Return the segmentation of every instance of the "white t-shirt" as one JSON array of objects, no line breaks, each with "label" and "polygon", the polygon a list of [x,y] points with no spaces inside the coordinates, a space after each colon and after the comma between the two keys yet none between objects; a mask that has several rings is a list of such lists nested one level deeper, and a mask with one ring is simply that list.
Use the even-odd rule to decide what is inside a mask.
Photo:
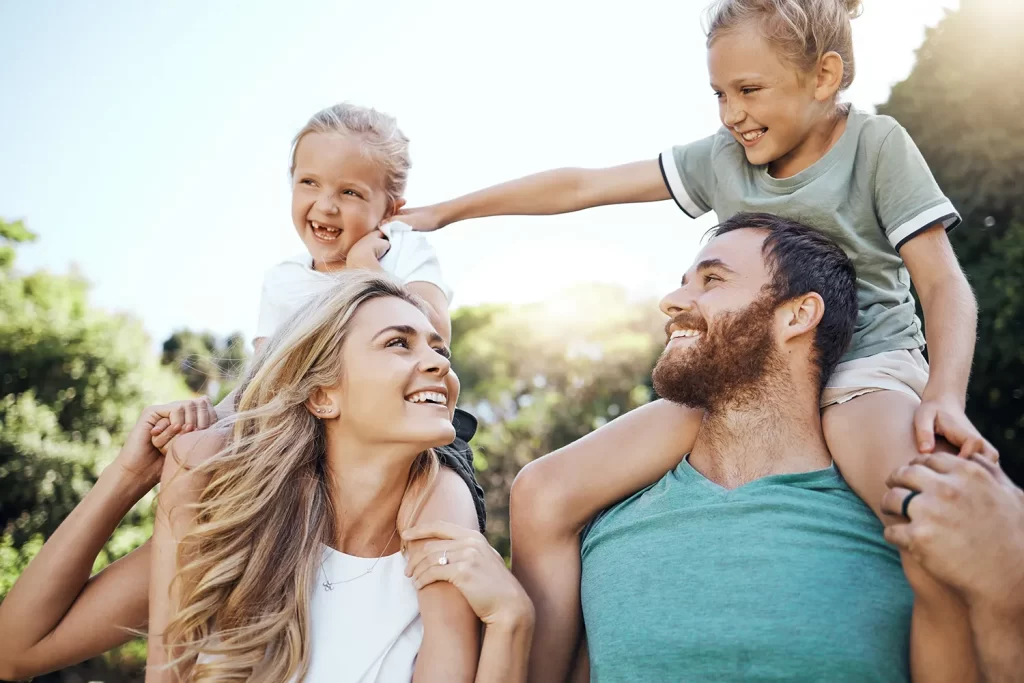
[{"label": "white t-shirt", "polygon": [[[264,277],[258,322],[255,338],[270,337],[278,327],[313,297],[329,289],[335,282],[335,274],[315,271],[312,267],[312,259],[307,253],[289,259],[268,270]],[[426,282],[436,285],[451,302],[452,293],[443,280],[439,263],[435,251],[423,234],[414,232],[410,226],[399,222],[391,222],[381,227],[391,244],[390,249],[380,261],[382,268],[404,284],[415,282]]]},{"label": "white t-shirt", "polygon": [[[416,658],[422,642],[423,632],[415,586],[404,573],[407,566],[406,558],[400,553],[383,557],[371,573],[346,583],[335,583],[362,574],[376,562],[376,558],[354,557],[326,547],[324,571],[318,573],[311,600],[311,658],[309,671],[304,683],[408,683],[412,678]],[[334,584],[330,592],[324,589],[324,572]]]},{"label": "white t-shirt", "polygon": [[[423,638],[423,629],[414,583],[404,573],[407,566],[405,555],[397,553],[377,559],[351,556],[325,546],[323,569],[318,571],[311,595],[310,614],[310,666],[302,683],[409,683],[413,677],[415,663]],[[333,584],[329,591],[324,588],[325,575]],[[211,657],[201,656],[199,661],[211,661]],[[355,579],[345,583],[337,583],[350,578]],[[365,574],[372,566],[373,572]]]}]

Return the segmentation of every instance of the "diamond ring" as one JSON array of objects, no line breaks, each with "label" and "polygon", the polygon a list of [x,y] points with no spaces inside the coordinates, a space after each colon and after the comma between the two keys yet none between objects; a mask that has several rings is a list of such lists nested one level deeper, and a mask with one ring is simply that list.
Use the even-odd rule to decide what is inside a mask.
[{"label": "diamond ring", "polygon": [[448,564],[447,552],[446,550],[441,554],[443,555],[439,558],[438,563],[441,567]]}]

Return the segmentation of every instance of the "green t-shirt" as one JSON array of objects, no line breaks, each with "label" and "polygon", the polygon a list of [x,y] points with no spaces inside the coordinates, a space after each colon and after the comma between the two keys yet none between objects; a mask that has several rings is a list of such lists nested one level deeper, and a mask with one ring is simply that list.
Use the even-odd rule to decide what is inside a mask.
[{"label": "green t-shirt", "polygon": [[863,682],[909,680],[909,638],[912,596],[896,551],[883,540],[881,522],[849,488],[835,468],[799,474],[769,476],[729,491],[706,479],[685,460],[658,483],[607,510],[588,528],[582,543],[581,594],[593,681],[718,681]]},{"label": "green t-shirt", "polygon": [[851,107],[846,129],[838,142],[815,164],[792,177],[778,180],[770,176],[766,166],[752,166],[746,159],[743,148],[725,128],[713,136],[664,152],[659,159],[667,186],[679,207],[693,219],[713,209],[722,221],[739,212],[763,212],[778,215],[815,227],[832,237],[852,259],[857,271],[859,315],[851,347],[843,361],[888,351],[921,348],[925,341],[910,290],[910,277],[898,249],[925,228],[940,223],[950,230],[961,221],[958,213],[939,188],[928,167],[906,130],[890,117],[866,114]]}]

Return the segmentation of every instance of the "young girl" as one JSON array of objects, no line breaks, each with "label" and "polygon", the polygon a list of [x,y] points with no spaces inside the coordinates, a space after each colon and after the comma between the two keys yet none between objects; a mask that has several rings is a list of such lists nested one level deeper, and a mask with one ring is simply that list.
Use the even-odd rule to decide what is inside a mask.
[{"label": "young girl", "polygon": [[[822,394],[823,428],[833,457],[851,486],[885,522],[880,507],[886,476],[919,453],[936,449],[936,435],[945,437],[965,454],[978,451],[997,456],[963,414],[975,339],[976,305],[945,234],[961,221],[954,207],[942,193],[907,132],[892,118],[867,114],[837,100],[855,77],[850,19],[860,11],[860,0],[719,0],[709,11],[708,66],[723,126],[716,134],[666,151],[659,158],[600,170],[560,169],[523,178],[433,206],[406,212],[402,219],[420,230],[432,230],[463,219],[504,214],[558,214],[601,205],[673,199],[683,212],[694,218],[713,209],[722,219],[742,211],[774,213],[818,227],[835,239],[854,260],[858,274],[859,319],[852,346]],[[658,403],[623,417],[592,436],[545,458],[547,497],[565,516],[547,509],[542,523],[519,525],[522,535],[569,538],[596,512],[652,482],[674,467],[691,446],[702,414]],[[916,678],[966,680],[974,675],[966,617],[956,598],[924,574],[905,555],[903,563],[916,595],[912,659]],[[559,636],[550,622],[559,611],[545,600],[539,600],[535,666],[556,678],[560,666],[544,659]],[[636,449],[637,436],[659,432],[691,435],[685,444],[662,438],[662,449]],[[921,354],[925,339],[910,290],[911,277],[920,296],[928,326],[931,368]],[[535,569],[519,564],[526,587]],[[623,451],[634,455],[623,463]]]},{"label": "young girl", "polygon": [[[292,186],[291,220],[308,253],[287,259],[269,270],[265,275],[254,347],[259,351],[264,340],[307,301],[336,284],[336,273],[354,269],[389,273],[428,304],[431,322],[448,343],[452,329],[448,312],[451,291],[444,282],[436,254],[426,238],[393,218],[405,203],[403,197],[411,165],[408,139],[399,128],[395,118],[372,109],[342,102],[314,114],[294,138],[289,169]],[[453,444],[437,449],[443,465],[455,471],[465,481],[473,495],[481,531],[486,523],[483,491],[476,481],[471,448],[468,444],[477,429],[474,416],[456,408],[453,419],[457,435]]]}]

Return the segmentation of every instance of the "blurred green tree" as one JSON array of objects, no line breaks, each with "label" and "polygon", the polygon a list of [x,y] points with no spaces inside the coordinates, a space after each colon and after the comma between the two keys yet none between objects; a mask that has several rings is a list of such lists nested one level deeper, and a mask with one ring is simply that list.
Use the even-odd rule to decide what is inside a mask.
[{"label": "blurred green tree", "polygon": [[[22,275],[15,268],[16,246],[36,238],[21,222],[0,221],[0,599],[41,545],[93,484],[99,472],[109,462],[145,404],[182,398],[189,394],[181,379],[158,365],[140,323],[130,317],[108,313],[88,305],[88,284],[76,274],[56,275],[41,271]],[[140,545],[152,531],[151,509],[148,500],[135,507],[110,540],[96,563],[96,570]]]},{"label": "blurred green tree", "polygon": [[1024,331],[1024,195],[1019,188],[1024,172],[1024,82],[1005,76],[1024,66],[1024,6],[991,0],[963,0],[960,10],[949,13],[936,27],[929,29],[911,75],[893,88],[889,100],[878,111],[895,117],[913,136],[941,186],[961,212],[965,222],[949,235],[979,301],[978,341],[969,393],[968,416],[1000,451],[1005,469],[1019,483],[1024,483],[1024,449],[1020,444],[1024,434],[1024,346],[1018,342]]},{"label": "blurred green tree", "polygon": [[523,306],[487,306],[459,309],[453,315],[453,359],[463,387],[459,404],[477,416],[481,425],[474,442],[478,476],[486,492],[489,540],[506,558],[509,553],[508,505],[511,482],[524,464],[580,438],[607,421],[650,400],[650,371],[662,348],[664,317],[653,300],[633,300],[620,286],[600,285],[573,289],[543,303]]},{"label": "blurred green tree", "polygon": [[162,345],[161,363],[174,369],[183,377],[187,385],[193,392],[208,395],[217,402],[234,388],[248,358],[244,336],[238,332],[221,339],[211,332],[196,332],[186,328],[175,331]]}]

